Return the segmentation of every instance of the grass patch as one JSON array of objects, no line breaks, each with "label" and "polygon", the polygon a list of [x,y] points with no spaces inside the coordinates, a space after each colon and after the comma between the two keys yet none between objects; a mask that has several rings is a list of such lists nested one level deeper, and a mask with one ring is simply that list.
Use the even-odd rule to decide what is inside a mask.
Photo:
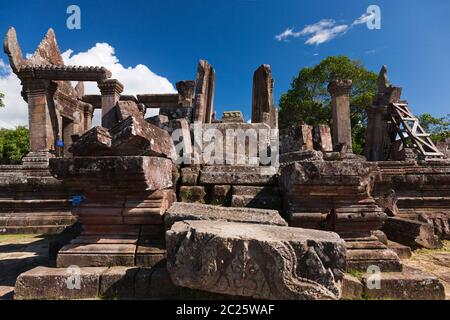
[{"label": "grass patch", "polygon": [[359,280],[361,280],[364,273],[364,272],[358,270],[352,269],[350,269],[345,272],[356,278]]},{"label": "grass patch", "polygon": [[450,241],[446,240],[444,240],[443,243],[443,247],[439,249],[420,249],[416,250],[413,252],[414,254],[423,255],[431,254],[436,253],[450,253]]},{"label": "grass patch", "polygon": [[43,235],[35,234],[0,234],[0,243],[10,242],[22,240],[30,240],[34,239],[43,238],[45,237]]}]

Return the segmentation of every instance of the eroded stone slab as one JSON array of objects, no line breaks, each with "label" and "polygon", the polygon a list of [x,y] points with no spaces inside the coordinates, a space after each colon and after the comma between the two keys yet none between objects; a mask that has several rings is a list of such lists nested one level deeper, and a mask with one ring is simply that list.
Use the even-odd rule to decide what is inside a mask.
[{"label": "eroded stone slab", "polygon": [[245,208],[235,208],[219,207],[211,205],[207,205],[177,202],[172,205],[166,213],[164,219],[166,229],[169,229],[175,222],[187,220],[216,220],[232,222],[248,223],[272,225],[287,226],[287,223],[282,218],[276,210]]},{"label": "eroded stone slab", "polygon": [[266,299],[339,299],[341,295],[341,284],[345,267],[345,243],[336,233],[285,227],[239,223],[208,221],[185,221],[176,223],[166,234],[167,256],[168,254],[167,267],[171,278],[175,285],[212,292],[238,296]]}]

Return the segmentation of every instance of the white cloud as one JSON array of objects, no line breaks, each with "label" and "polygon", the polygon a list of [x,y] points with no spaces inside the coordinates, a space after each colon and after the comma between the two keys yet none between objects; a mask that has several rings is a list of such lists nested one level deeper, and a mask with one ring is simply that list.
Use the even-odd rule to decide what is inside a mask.
[{"label": "white cloud", "polygon": [[295,38],[307,36],[305,44],[310,45],[315,45],[317,46],[321,44],[329,41],[337,37],[346,33],[355,26],[367,23],[367,22],[372,20],[374,17],[374,13],[369,13],[361,15],[357,20],[356,18],[351,25],[343,24],[337,24],[335,20],[331,19],[323,19],[316,23],[311,25],[306,25],[301,31],[296,31],[292,28],[288,28],[281,33],[275,36],[275,39],[279,41],[288,41],[290,37]]},{"label": "white cloud", "polygon": [[366,13],[362,15],[352,23],[352,26],[361,24],[365,24],[370,21],[372,21],[375,17],[375,13]]},{"label": "white cloud", "polygon": [[0,128],[8,128],[10,129],[20,125],[28,125],[28,108],[26,103],[21,96],[21,86],[20,81],[16,75],[12,71],[10,67],[0,58],[0,90],[5,96],[3,100],[5,107],[0,109]]},{"label": "white cloud", "polygon": [[[117,79],[125,86],[124,94],[153,93],[175,93],[176,91],[174,87],[169,80],[152,72],[146,65],[139,64],[134,67],[124,67],[120,62],[113,47],[106,43],[97,43],[94,47],[84,52],[75,53],[70,49],[66,51],[62,54],[64,61],[66,65],[103,66],[112,72],[112,77]],[[6,62],[0,59],[0,92],[5,94],[4,102],[6,106],[0,110],[0,128],[13,128],[19,125],[28,125],[28,108],[26,103],[21,96],[21,88],[20,81]],[[99,91],[96,83],[91,83],[85,82],[85,94],[98,94]]]},{"label": "white cloud", "polygon": [[[97,66],[103,66],[112,72],[112,77],[118,79],[124,86],[124,94],[160,93],[175,93],[176,91],[173,85],[165,78],[158,75],[153,72],[145,65],[139,64],[134,67],[124,67],[115,54],[115,49],[110,45],[106,43],[98,43],[93,47],[85,52],[81,52],[77,54],[73,54],[73,50],[69,49],[62,54],[64,61],[66,65]],[[93,94],[100,93],[96,83],[85,83],[85,88],[86,94]]]}]

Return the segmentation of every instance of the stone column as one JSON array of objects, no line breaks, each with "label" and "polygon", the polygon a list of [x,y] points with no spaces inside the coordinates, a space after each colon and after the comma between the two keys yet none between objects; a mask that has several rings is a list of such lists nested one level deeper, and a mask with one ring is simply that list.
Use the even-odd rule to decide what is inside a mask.
[{"label": "stone column", "polygon": [[212,66],[208,62],[204,60],[200,60],[198,65],[196,85],[195,96],[194,112],[192,121],[199,121],[202,123],[211,123],[214,110],[214,99],[215,77],[215,72]]},{"label": "stone column", "polygon": [[92,128],[92,122],[93,118],[94,108],[92,105],[88,104],[83,104],[83,127],[84,133]]},{"label": "stone column", "polygon": [[333,130],[333,144],[346,144],[349,152],[352,152],[351,118],[350,115],[350,94],[352,87],[352,80],[336,80],[329,83],[328,90],[332,98],[332,108]]},{"label": "stone column", "polygon": [[272,128],[278,128],[278,117],[276,108],[274,106],[273,97],[274,79],[273,81],[270,65],[265,65],[260,66],[254,73],[253,79],[252,102],[252,123],[259,123],[263,122],[267,124]]},{"label": "stone column", "polygon": [[28,103],[30,151],[32,153],[48,152],[55,149],[55,134],[54,125],[57,125],[57,121],[53,101],[53,96],[56,91],[57,87],[55,82],[44,80],[31,80],[23,83],[23,93]]},{"label": "stone column", "polygon": [[102,126],[108,129],[112,127],[118,122],[115,107],[117,103],[120,99],[120,95],[123,91],[124,87],[118,80],[114,79],[108,79],[98,83],[98,86],[101,92],[102,100]]}]

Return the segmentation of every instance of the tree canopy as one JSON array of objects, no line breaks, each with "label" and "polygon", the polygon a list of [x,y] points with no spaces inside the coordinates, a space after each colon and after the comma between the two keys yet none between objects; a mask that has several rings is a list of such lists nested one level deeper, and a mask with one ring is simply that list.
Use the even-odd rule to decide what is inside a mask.
[{"label": "tree canopy", "polygon": [[445,140],[445,139],[450,137],[450,114],[448,114],[444,117],[436,118],[432,116],[428,113],[424,113],[418,117],[420,122],[422,126],[427,132],[431,134],[431,137],[434,142],[441,141]]},{"label": "tree canopy", "polygon": [[350,59],[346,56],[330,56],[315,66],[302,68],[298,75],[293,79],[290,90],[281,96],[280,100],[279,121],[280,128],[284,128],[301,123],[312,125],[325,124],[331,124],[332,113],[331,110],[331,98],[328,92],[327,87],[332,80],[345,79],[350,79],[354,82],[350,97],[353,144],[353,149],[355,153],[363,153],[367,120],[365,108],[371,104],[373,97],[377,91],[377,74],[366,69],[360,61]]},{"label": "tree canopy", "polygon": [[0,162],[4,164],[17,163],[21,161],[22,157],[26,155],[29,151],[29,147],[28,128],[20,126],[13,130],[9,129],[0,129]]}]

